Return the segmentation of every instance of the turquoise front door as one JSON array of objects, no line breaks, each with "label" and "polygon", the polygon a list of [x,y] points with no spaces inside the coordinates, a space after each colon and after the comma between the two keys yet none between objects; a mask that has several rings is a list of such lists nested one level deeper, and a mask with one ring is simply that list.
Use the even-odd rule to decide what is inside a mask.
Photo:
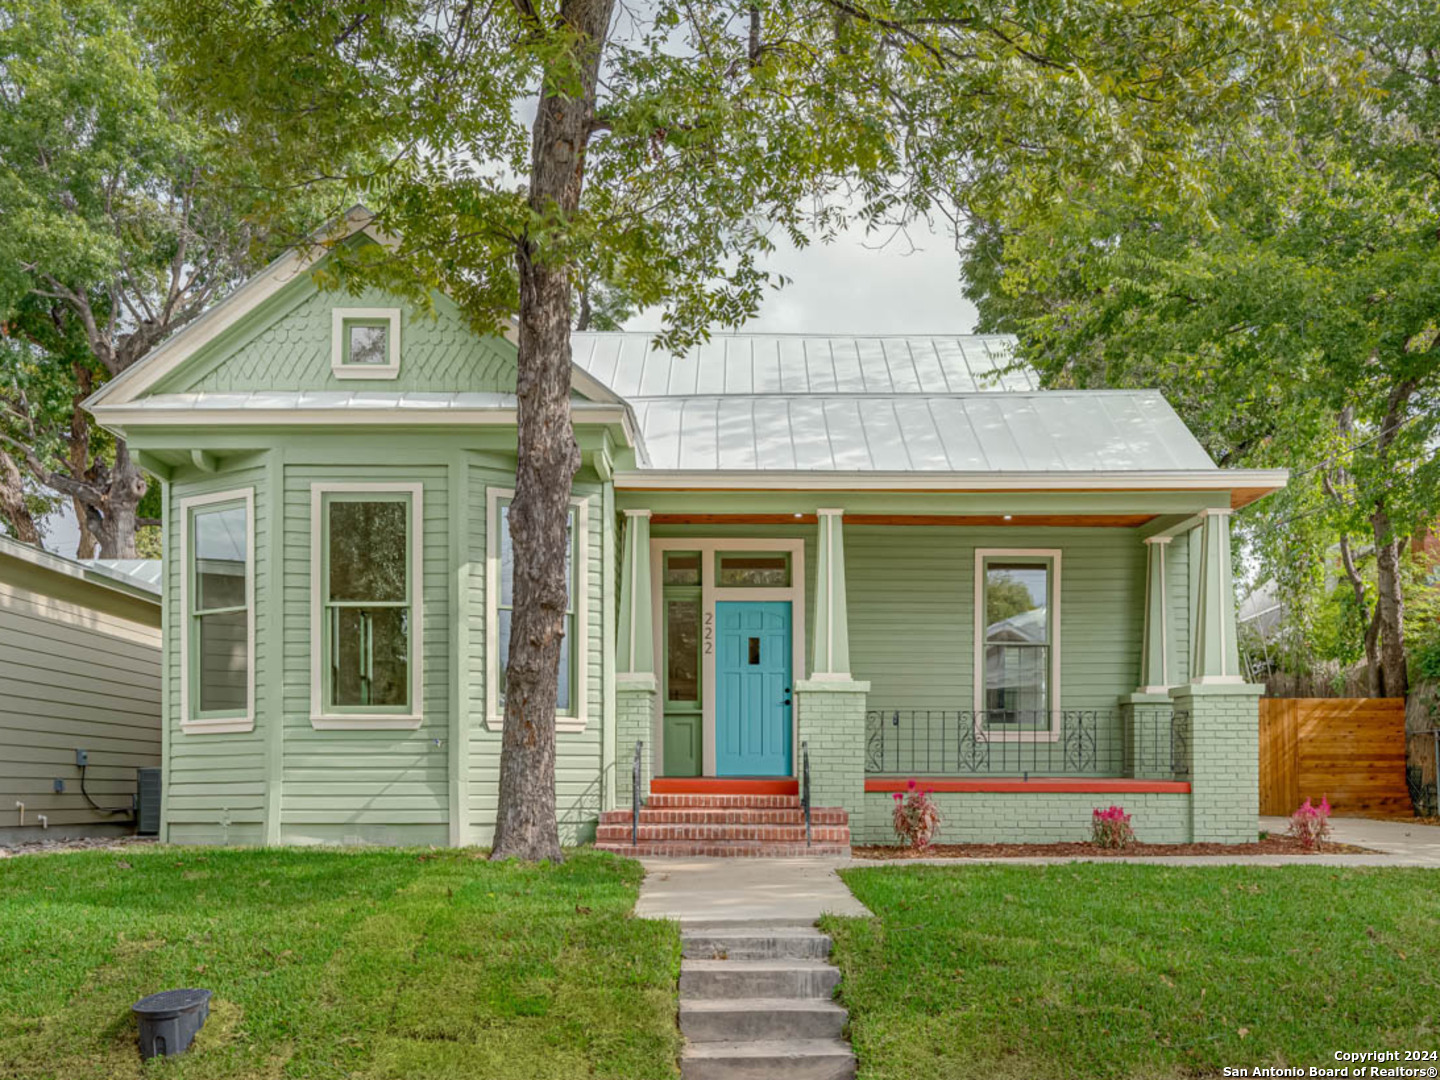
[{"label": "turquoise front door", "polygon": [[791,605],[789,601],[727,601],[716,603],[717,642],[716,671],[716,776],[792,776],[791,671]]}]

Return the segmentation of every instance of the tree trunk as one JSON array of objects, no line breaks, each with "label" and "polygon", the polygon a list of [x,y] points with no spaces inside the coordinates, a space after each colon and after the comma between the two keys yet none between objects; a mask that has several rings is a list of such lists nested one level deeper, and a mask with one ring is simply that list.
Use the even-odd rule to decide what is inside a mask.
[{"label": "tree trunk", "polygon": [[101,558],[136,558],[137,507],[149,488],[143,473],[132,459],[124,440],[117,440],[115,465],[107,470],[101,485],[105,495],[100,505],[86,505],[85,526],[94,538]]},{"label": "tree trunk", "polygon": [[[93,378],[88,367],[76,363],[73,367],[78,388],[72,402],[70,430],[67,441],[69,474],[76,478],[85,478],[90,466],[90,419],[81,404],[93,391]],[[71,498],[79,531],[75,558],[86,559],[95,557],[97,542],[89,528],[85,506],[79,498]]]},{"label": "tree trunk", "polygon": [[26,503],[24,478],[17,464],[11,456],[0,449],[0,516],[3,516],[12,536],[23,543],[40,546],[40,537],[38,526]]},{"label": "tree trunk", "polygon": [[1408,689],[1408,674],[1403,632],[1404,603],[1400,559],[1404,544],[1402,540],[1393,536],[1388,514],[1381,508],[1372,517],[1376,543],[1377,592],[1376,618],[1380,641],[1380,674],[1378,696],[1391,697],[1405,697]]},{"label": "tree trunk", "polygon": [[[581,460],[570,417],[571,358],[570,333],[571,266],[527,236],[516,250],[520,295],[517,389],[518,433],[516,492],[508,513],[514,556],[514,594],[493,859],[561,860],[555,797],[555,720],[558,665],[567,605],[566,548],[571,485]],[[564,0],[560,19],[575,41],[574,53],[553,62],[542,89],[533,130],[529,205],[534,215],[557,227],[578,209],[584,170],[584,148],[590,136],[601,47],[608,31],[614,0]]]}]

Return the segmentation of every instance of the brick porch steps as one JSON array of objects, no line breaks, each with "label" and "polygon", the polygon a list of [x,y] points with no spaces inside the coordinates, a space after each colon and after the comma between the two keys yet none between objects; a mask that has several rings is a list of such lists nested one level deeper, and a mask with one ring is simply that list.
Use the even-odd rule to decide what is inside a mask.
[{"label": "brick porch steps", "polygon": [[[749,840],[804,844],[806,837],[804,823],[783,825],[718,823],[702,824],[659,824],[646,822],[643,814],[637,832],[640,843],[676,840],[713,843],[737,840]],[[850,844],[848,825],[812,825],[811,838],[813,843]],[[632,838],[631,826],[627,824],[601,824],[597,831],[597,841],[604,844],[629,843]]]},{"label": "brick porch steps", "polygon": [[810,845],[806,844],[804,814],[798,794],[680,792],[676,793],[653,793],[639,811],[638,844],[632,844],[631,810],[618,810],[603,812],[595,846],[600,850],[631,856],[789,857],[804,856],[848,856],[851,838],[845,809],[812,807]]},{"label": "brick porch steps", "polygon": [[[709,825],[714,824],[753,825],[804,825],[804,814],[802,809],[749,809],[743,808],[657,809],[647,805],[641,810],[640,824]],[[841,808],[812,808],[811,818],[812,826],[847,824],[847,815]],[[602,812],[600,825],[629,825],[633,813],[629,809]]]}]

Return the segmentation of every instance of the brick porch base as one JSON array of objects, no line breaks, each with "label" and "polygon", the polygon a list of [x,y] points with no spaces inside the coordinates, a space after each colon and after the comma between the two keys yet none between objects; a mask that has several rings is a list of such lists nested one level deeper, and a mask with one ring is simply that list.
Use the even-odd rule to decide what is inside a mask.
[{"label": "brick porch base", "polygon": [[652,794],[641,809],[638,826],[638,843],[632,844],[632,811],[612,810],[601,815],[596,844],[597,849],[630,856],[713,856],[720,857],[841,856],[850,854],[849,814],[844,809],[811,807],[811,845],[806,845],[804,815],[798,794],[687,793]]}]

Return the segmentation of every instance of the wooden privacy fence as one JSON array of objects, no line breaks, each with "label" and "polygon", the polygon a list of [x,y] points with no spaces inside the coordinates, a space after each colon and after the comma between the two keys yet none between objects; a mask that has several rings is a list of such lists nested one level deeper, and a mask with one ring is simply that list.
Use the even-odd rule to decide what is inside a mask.
[{"label": "wooden privacy fence", "polygon": [[1287,816],[1307,797],[1318,803],[1323,795],[1338,814],[1376,813],[1410,815],[1412,810],[1406,778],[1405,700],[1401,698],[1353,699],[1329,698],[1261,698],[1260,707],[1260,813]]}]

